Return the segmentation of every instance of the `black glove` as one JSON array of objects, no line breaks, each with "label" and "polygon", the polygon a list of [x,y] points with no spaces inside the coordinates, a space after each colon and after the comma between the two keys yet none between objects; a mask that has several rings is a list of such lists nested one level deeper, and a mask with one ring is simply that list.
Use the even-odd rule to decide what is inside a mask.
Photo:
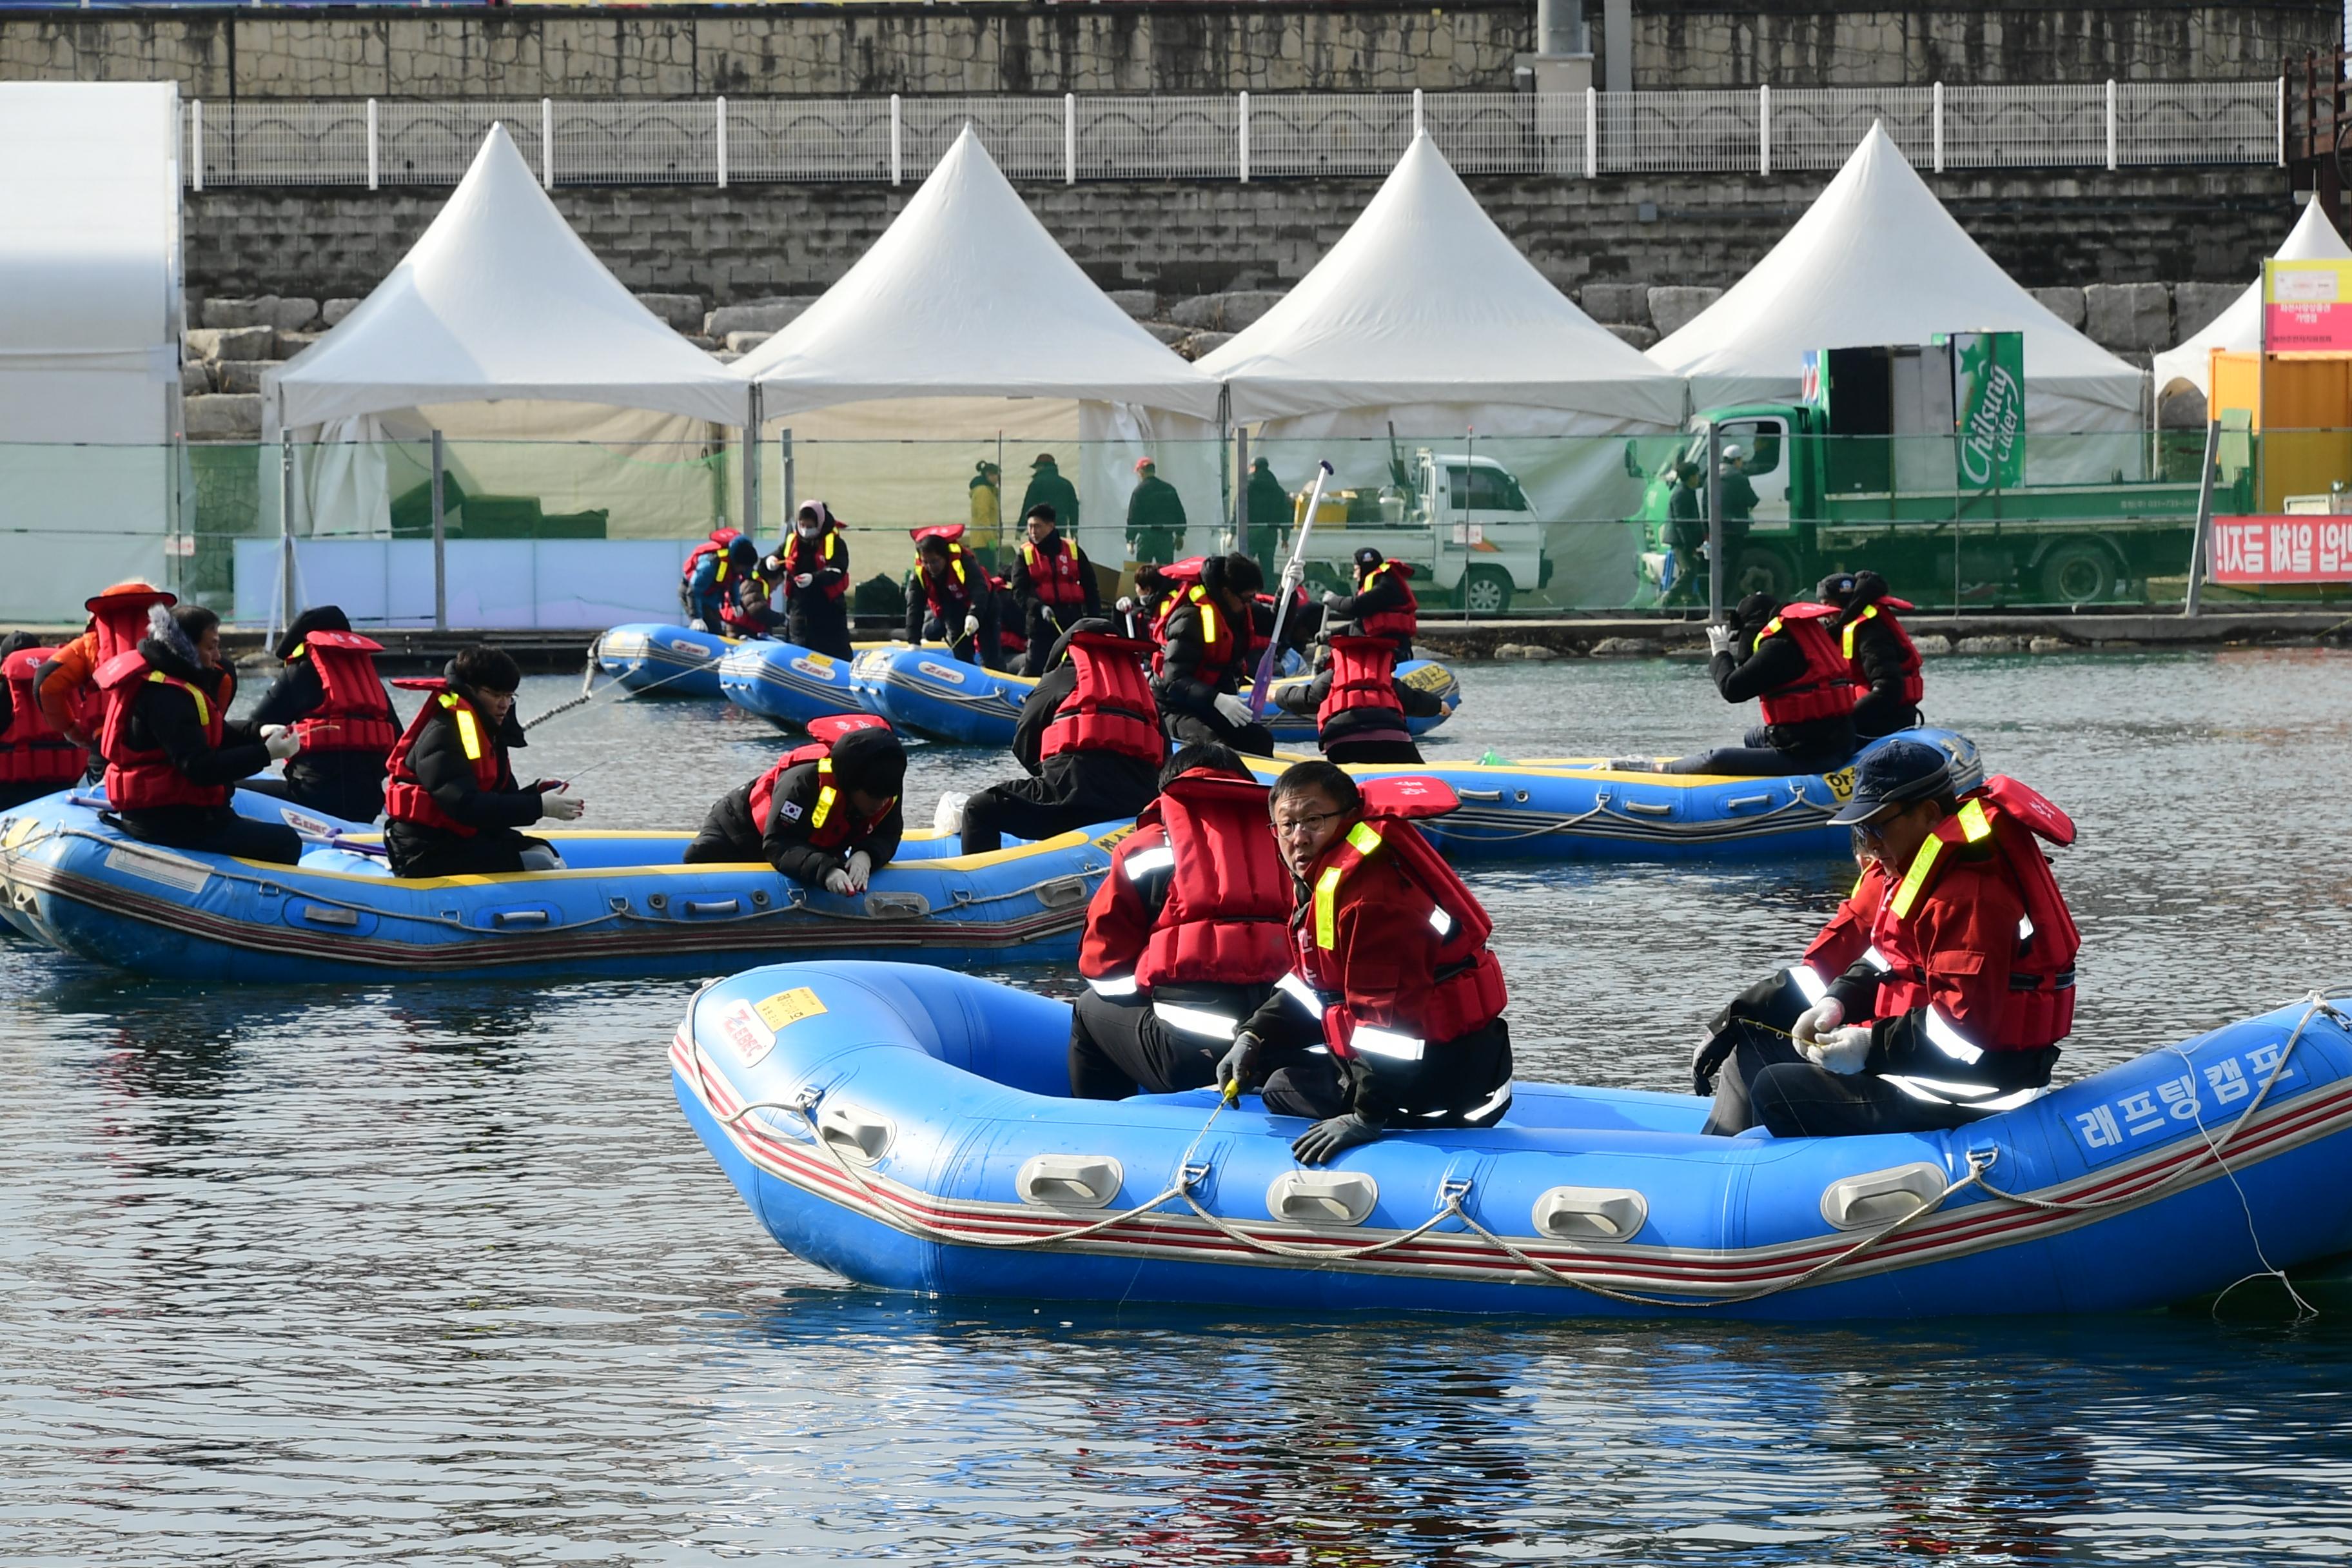
[{"label": "black glove", "polygon": [[1294,1142],[1291,1153],[1301,1164],[1309,1166],[1324,1164],[1345,1150],[1375,1141],[1381,1135],[1382,1127],[1365,1119],[1360,1113],[1351,1112],[1318,1121]]},{"label": "black glove", "polygon": [[1216,1082],[1228,1104],[1236,1102],[1242,1090],[1258,1079],[1263,1042],[1254,1034],[1245,1029],[1237,1032],[1233,1045],[1216,1067]]}]

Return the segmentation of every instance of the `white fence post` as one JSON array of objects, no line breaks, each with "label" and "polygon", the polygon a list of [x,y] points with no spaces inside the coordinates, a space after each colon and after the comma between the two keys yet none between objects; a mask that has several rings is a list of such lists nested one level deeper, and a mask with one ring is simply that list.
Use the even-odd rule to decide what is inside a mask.
[{"label": "white fence post", "polygon": [[2114,79],[2108,79],[2105,85],[2105,166],[2109,172],[2115,172],[2118,166],[2117,84]]},{"label": "white fence post", "polygon": [[1599,172],[1599,142],[1598,89],[1589,84],[1584,92],[1584,127],[1585,131],[1584,172],[1586,179],[1596,179]]},{"label": "white fence post", "polygon": [[379,105],[377,99],[370,98],[366,103],[366,137],[367,188],[372,191],[379,189],[380,174]]},{"label": "white fence post", "polygon": [[1075,93],[1065,93],[1065,142],[1066,184],[1075,184],[1077,172],[1077,134]]},{"label": "white fence post", "polygon": [[[191,103],[192,116],[192,145],[190,168],[193,189],[201,193],[205,187],[205,149],[202,100],[192,100]],[[2281,78],[2281,102],[2284,103],[2284,78]],[[2284,133],[2282,130],[2282,163],[2284,163]]]},{"label": "white fence post", "polygon": [[1932,86],[1933,168],[1939,174],[1946,172],[1945,108],[1944,84],[1939,80]]},{"label": "white fence post", "polygon": [[890,147],[889,153],[890,183],[894,187],[901,184],[903,174],[902,115],[900,95],[893,93],[889,100],[889,127]]},{"label": "white fence post", "polygon": [[1768,83],[1759,88],[1759,175],[1768,176],[1771,174],[1770,106],[1770,90]]},{"label": "white fence post", "polygon": [[554,168],[554,142],[551,99],[543,98],[541,103],[542,186],[551,191],[555,182]]},{"label": "white fence post", "polygon": [[1251,178],[1249,93],[1245,90],[1238,94],[1237,134],[1239,182],[1248,184]]},{"label": "white fence post", "polygon": [[2283,76],[2277,79],[2276,114],[2277,136],[2277,166],[2284,168],[2287,166],[2287,79]]},{"label": "white fence post", "polygon": [[[727,188],[729,179],[728,115],[726,97],[720,96],[715,100],[715,158],[717,188]],[[750,444],[756,450],[756,440]]]},{"label": "white fence post", "polygon": [[1423,111],[1423,89],[1417,88],[1412,89],[1412,133],[1417,137],[1423,133],[1424,127]]}]

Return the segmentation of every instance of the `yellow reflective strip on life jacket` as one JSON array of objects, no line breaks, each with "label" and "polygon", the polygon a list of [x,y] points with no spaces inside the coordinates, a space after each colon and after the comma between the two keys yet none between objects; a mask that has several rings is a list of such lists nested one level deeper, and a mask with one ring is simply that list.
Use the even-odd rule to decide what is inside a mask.
[{"label": "yellow reflective strip on life jacket", "polygon": [[467,761],[479,761],[483,754],[479,730],[474,716],[469,710],[461,707],[455,710],[462,747]]},{"label": "yellow reflective strip on life jacket", "polygon": [[1907,919],[1912,908],[1933,869],[1943,847],[1943,839],[1931,833],[1921,845],[1890,903],[1892,911],[1897,919]]},{"label": "yellow reflective strip on life jacket", "polygon": [[1784,622],[1777,616],[1769,621],[1758,635],[1751,646],[1751,656],[1761,645],[1762,641],[1780,630]]},{"label": "yellow reflective strip on life jacket", "polygon": [[1844,657],[1850,661],[1853,658],[1855,632],[1861,622],[1876,616],[1880,613],[1875,604],[1865,606],[1858,616],[1845,625],[1842,638],[1842,650]]},{"label": "yellow reflective strip on life jacket", "polygon": [[1215,608],[1202,590],[1194,588],[1195,602],[1200,611],[1204,644],[1213,643],[1218,638],[1218,626]]},{"label": "yellow reflective strip on life jacket", "polygon": [[1992,829],[1980,800],[1969,800],[1960,808],[1958,816],[1965,840],[1972,844],[1980,842],[1990,835]]},{"label": "yellow reflective strip on life jacket", "polygon": [[1349,830],[1347,841],[1361,856],[1370,856],[1382,842],[1381,833],[1368,823],[1360,822]]},{"label": "yellow reflective strip on life jacket", "polygon": [[177,686],[187,691],[195,704],[200,723],[209,726],[209,704],[202,691],[191,683],[170,677],[159,670],[151,670],[148,677],[149,681]]},{"label": "yellow reflective strip on life jacket", "polygon": [[822,784],[810,825],[813,831],[823,827],[829,816],[836,797],[836,791],[829,781],[833,772],[830,757],[819,759],[817,766],[820,779],[827,781]]},{"label": "yellow reflective strip on life jacket", "polygon": [[307,651],[307,643],[299,643],[286,657],[284,662],[289,663],[293,660],[303,657]]},{"label": "yellow reflective strip on life jacket", "polygon": [[1334,865],[1324,869],[1318,880],[1314,895],[1314,907],[1317,942],[1319,948],[1328,951],[1336,945],[1335,894],[1343,871],[1340,867]]}]

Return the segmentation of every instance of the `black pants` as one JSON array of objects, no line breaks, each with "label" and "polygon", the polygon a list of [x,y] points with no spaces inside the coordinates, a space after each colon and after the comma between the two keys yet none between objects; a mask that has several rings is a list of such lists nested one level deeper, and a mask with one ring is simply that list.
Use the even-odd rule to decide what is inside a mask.
[{"label": "black pants", "polygon": [[805,608],[796,600],[789,607],[786,617],[784,640],[838,659],[849,660],[854,653],[847,616],[836,602],[821,608]]},{"label": "black pants", "polygon": [[1391,1130],[1491,1125],[1507,1110],[1513,1066],[1506,1020],[1498,1018],[1485,1027],[1452,1041],[1430,1044],[1422,1064],[1392,1072],[1365,1058],[1345,1065],[1328,1054],[1292,1049],[1276,1053],[1261,1091],[1267,1111],[1321,1120],[1356,1110],[1368,1112]]},{"label": "black pants", "polygon": [[1904,730],[1919,726],[1924,721],[1916,707],[1901,701],[1899,696],[1883,699],[1874,693],[1868,693],[1857,702],[1853,716],[1857,740],[1867,742]]},{"label": "black pants", "polygon": [[1207,1086],[1214,1081],[1216,1064],[1230,1047],[1230,1041],[1169,1026],[1144,1000],[1112,1001],[1088,991],[1074,1006],[1067,1068],[1075,1098],[1115,1100],[1139,1092],[1167,1093]]},{"label": "black pants", "polygon": [[385,774],[383,759],[363,760],[355,753],[329,753],[335,758],[351,758],[314,767],[299,767],[289,763],[283,779],[261,775],[239,782],[239,789],[283,800],[298,807],[362,824],[372,823],[384,809]]},{"label": "black pants", "polygon": [[760,862],[765,858],[762,838],[751,821],[748,785],[722,796],[710,809],[696,837],[689,843],[682,858],[683,864]]},{"label": "black pants", "polygon": [[1412,741],[1339,739],[1327,742],[1322,748],[1327,760],[1336,764],[1399,763],[1419,764],[1424,760]]},{"label": "black pants", "polygon": [[548,842],[508,828],[488,828],[469,837],[404,822],[388,826],[384,838],[395,876],[413,879],[462,875],[498,875],[523,872],[522,854],[531,848],[552,851]]},{"label": "black pants", "polygon": [[1917,1099],[1874,1074],[1837,1074],[1807,1059],[1790,1038],[1749,1028],[1722,1068],[1706,1131],[1727,1135],[1761,1124],[1776,1137],[1829,1137],[1948,1129],[1979,1119],[1983,1111]]},{"label": "black pants", "polygon": [[1069,754],[1048,760],[1044,775],[1010,781],[974,793],[965,804],[961,847],[963,854],[991,853],[1001,848],[1006,834],[1034,841],[1099,823],[1133,818],[1157,794],[1156,772],[1139,760],[1126,757]]},{"label": "black pants", "polygon": [[922,627],[922,641],[947,644],[952,657],[992,669],[1004,670],[1006,666],[993,614],[980,615],[980,630],[971,637],[965,636],[961,620],[950,626],[937,616],[927,613]]},{"label": "black pants", "polygon": [[1221,717],[1207,720],[1194,715],[1178,713],[1166,716],[1166,728],[1174,748],[1213,742],[1224,745],[1246,755],[1272,757],[1275,750],[1272,734],[1264,724],[1255,722],[1237,727],[1227,724]]},{"label": "black pants", "polygon": [[6,812],[35,800],[69,789],[78,789],[83,782],[78,778],[65,783],[39,783],[0,784],[0,812]]},{"label": "black pants", "polygon": [[1169,528],[1145,528],[1129,532],[1128,541],[1129,557],[1137,562],[1165,565],[1176,560],[1182,547],[1184,531]]},{"label": "black pants", "polygon": [[177,848],[205,851],[237,858],[289,865],[299,862],[303,844],[291,826],[247,819],[227,807],[169,806],[116,814],[124,833],[142,840]]},{"label": "black pants", "polygon": [[1845,766],[1857,749],[1851,723],[1844,723],[1786,747],[1773,745],[1767,731],[1760,727],[1748,731],[1742,746],[1722,748],[1665,763],[1661,772],[1732,776],[1766,776],[1792,773],[1822,773]]}]

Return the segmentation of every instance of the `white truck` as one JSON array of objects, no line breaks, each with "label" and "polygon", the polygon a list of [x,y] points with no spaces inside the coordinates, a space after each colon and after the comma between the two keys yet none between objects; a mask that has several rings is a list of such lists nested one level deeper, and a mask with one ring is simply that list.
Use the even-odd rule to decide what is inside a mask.
[{"label": "white truck", "polygon": [[[1307,552],[1309,584],[1352,591],[1354,553],[1367,545],[1412,566],[1418,598],[1451,597],[1475,616],[1507,612],[1514,594],[1545,587],[1552,573],[1544,547],[1545,530],[1514,475],[1498,461],[1465,453],[1435,453],[1421,447],[1411,468],[1391,458],[1392,483],[1381,489],[1327,489]],[[1307,500],[1304,491],[1294,497],[1295,521],[1303,520]],[[1279,550],[1286,559],[1292,545],[1286,532]]]}]

